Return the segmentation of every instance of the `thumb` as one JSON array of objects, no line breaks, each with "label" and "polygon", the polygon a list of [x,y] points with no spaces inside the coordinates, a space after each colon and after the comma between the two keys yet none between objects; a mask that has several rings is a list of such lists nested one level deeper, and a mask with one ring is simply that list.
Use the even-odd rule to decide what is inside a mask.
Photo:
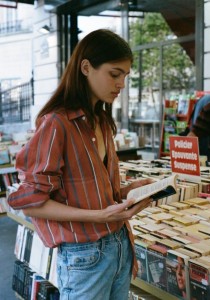
[{"label": "thumb", "polygon": [[122,208],[127,209],[132,206],[135,202],[135,199],[131,198],[128,200],[123,201],[123,203],[121,203],[125,206]]}]

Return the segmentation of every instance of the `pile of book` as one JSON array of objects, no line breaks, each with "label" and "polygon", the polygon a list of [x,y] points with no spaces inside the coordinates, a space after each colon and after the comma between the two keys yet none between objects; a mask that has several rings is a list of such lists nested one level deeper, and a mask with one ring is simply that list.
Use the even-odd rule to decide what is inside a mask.
[{"label": "pile of book", "polygon": [[[173,181],[170,160],[170,158],[166,157],[163,159],[158,159],[150,161],[140,160],[130,161],[124,162],[120,162],[119,165],[121,180],[121,186],[129,185],[132,181],[139,180],[146,178],[151,178],[155,181],[159,181],[161,183],[163,179],[171,177]],[[161,198],[152,205],[156,206],[162,204],[167,204],[178,201],[180,202],[197,197],[198,196],[204,198],[210,198],[210,167],[201,167],[201,173],[200,180],[192,180],[192,178],[183,180],[178,175],[178,179],[176,182],[176,193],[171,193],[165,197],[159,197]],[[174,182],[170,184],[174,186]]]},{"label": "pile of book", "polygon": [[[130,222],[135,238],[136,253],[139,266],[139,271],[137,277],[181,299],[210,299],[210,279],[209,275],[210,267],[210,200],[205,200],[201,198],[197,198],[184,202],[181,209],[180,202],[175,202],[167,206],[154,207],[150,207],[144,210],[135,217]],[[172,206],[171,210],[168,206]]]},{"label": "pile of book", "polygon": [[[134,180],[140,180],[148,177],[153,178],[161,186],[166,178],[172,178],[171,185],[175,185],[176,192],[153,202],[153,205],[139,212],[130,222],[135,239],[136,254],[139,267],[137,278],[138,278],[175,296],[179,299],[205,300],[210,299],[210,193],[210,168],[206,167],[201,168],[201,176],[200,180],[195,182],[182,180],[178,177],[172,177],[169,160],[160,160],[147,162],[139,160],[139,161],[120,162],[122,186],[128,184]],[[131,195],[136,195],[132,191]],[[174,184],[174,178],[177,178]]]},{"label": "pile of book", "polygon": [[19,260],[16,260],[14,264],[14,271],[12,281],[12,287],[15,292],[23,299],[28,300],[59,300],[59,292],[57,288],[35,272],[28,266],[28,264]]},{"label": "pile of book", "polygon": [[[17,259],[15,263],[13,278],[13,289],[24,299],[36,300],[43,299],[47,299],[54,300],[58,299],[57,280],[56,266],[57,248],[49,248],[45,246],[35,231],[28,228],[28,227],[19,224],[18,226],[15,245],[14,253]],[[45,298],[39,296],[43,294],[45,295],[53,294]],[[32,288],[36,285],[36,289]]]}]

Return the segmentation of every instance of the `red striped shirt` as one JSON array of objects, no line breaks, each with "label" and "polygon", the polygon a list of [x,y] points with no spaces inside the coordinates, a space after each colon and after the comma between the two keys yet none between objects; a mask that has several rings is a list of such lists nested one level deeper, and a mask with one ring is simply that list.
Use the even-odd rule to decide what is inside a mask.
[{"label": "red striped shirt", "polygon": [[[58,114],[53,113],[45,116],[43,121],[30,141],[21,150],[18,154],[16,160],[16,168],[19,172],[19,178],[22,183],[18,191],[10,195],[8,200],[10,205],[15,209],[22,209],[31,206],[38,206],[49,199],[53,199],[66,205],[84,209],[103,209],[110,205],[120,201],[120,183],[118,165],[118,159],[115,150],[111,131],[106,123],[101,125],[107,152],[107,169],[100,158],[97,148],[97,140],[94,132],[90,127],[82,111],[66,113]],[[85,242],[94,241],[108,234],[119,230],[123,224],[122,222],[117,222],[101,224],[97,223],[64,222],[60,222],[36,218],[33,218],[33,222],[45,245],[53,247],[63,242]]]},{"label": "red striped shirt", "polygon": [[[120,202],[120,184],[118,158],[116,154],[111,130],[105,121],[101,126],[107,153],[107,166],[104,165],[99,155],[97,148],[97,140],[94,132],[88,124],[84,112],[80,110],[75,112],[61,113],[51,113],[43,117],[42,121],[34,135],[26,145],[21,149],[16,158],[16,168],[19,173],[19,178],[21,182],[19,189],[8,197],[8,204],[15,209],[22,209],[34,206],[39,206],[44,202],[51,199],[69,206],[85,209],[103,209],[110,205],[114,205],[115,201]],[[32,218],[32,221],[40,237],[45,245],[49,247],[55,247],[63,242],[86,242],[95,241],[109,234],[119,230],[123,226],[123,222],[98,223],[90,222],[62,222],[49,220],[38,218]]]}]

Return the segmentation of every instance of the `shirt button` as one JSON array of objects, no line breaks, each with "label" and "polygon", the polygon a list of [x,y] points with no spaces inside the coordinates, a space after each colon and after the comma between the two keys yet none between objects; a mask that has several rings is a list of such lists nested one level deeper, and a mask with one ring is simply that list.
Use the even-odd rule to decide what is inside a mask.
[{"label": "shirt button", "polygon": [[92,138],[92,141],[95,142],[96,140],[96,138]]},{"label": "shirt button", "polygon": [[84,116],[81,118],[84,120],[86,120],[86,117]]}]

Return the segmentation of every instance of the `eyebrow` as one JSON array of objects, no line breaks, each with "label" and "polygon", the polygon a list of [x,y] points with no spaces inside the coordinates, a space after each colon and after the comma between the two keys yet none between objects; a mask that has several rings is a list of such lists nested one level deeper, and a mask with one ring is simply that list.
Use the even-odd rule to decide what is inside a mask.
[{"label": "eyebrow", "polygon": [[126,73],[123,69],[117,67],[113,67],[112,69],[120,71],[122,73],[127,75],[131,73],[129,72]]}]

